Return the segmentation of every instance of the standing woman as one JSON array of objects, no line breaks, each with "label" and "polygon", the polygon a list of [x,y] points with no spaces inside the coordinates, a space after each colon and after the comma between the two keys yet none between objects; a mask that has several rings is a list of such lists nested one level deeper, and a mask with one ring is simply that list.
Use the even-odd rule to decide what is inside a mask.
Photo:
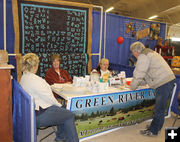
[{"label": "standing woman", "polygon": [[35,106],[36,114],[36,119],[37,127],[57,126],[56,138],[55,141],[58,142],[79,142],[79,141],[74,121],[74,116],[72,112],[61,107],[61,105],[54,97],[50,86],[45,80],[40,77],[36,75],[38,68],[39,63],[39,59],[37,55],[33,53],[29,53],[25,55],[24,55],[21,60],[21,65],[23,74],[21,78],[20,83],[22,87],[28,94],[34,98],[36,107]]}]

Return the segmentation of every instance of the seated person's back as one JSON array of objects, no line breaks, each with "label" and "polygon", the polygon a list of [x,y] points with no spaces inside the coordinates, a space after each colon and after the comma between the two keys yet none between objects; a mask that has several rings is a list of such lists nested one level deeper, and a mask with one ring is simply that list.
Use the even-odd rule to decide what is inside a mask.
[{"label": "seated person's back", "polygon": [[79,142],[79,141],[74,121],[74,117],[73,113],[66,109],[61,107],[62,106],[58,102],[54,97],[50,86],[45,80],[40,77],[36,75],[37,69],[38,71],[39,60],[38,56],[33,53],[29,53],[25,55],[24,55],[21,60],[21,67],[23,74],[20,83],[22,87],[29,95],[34,97],[36,108],[35,106],[36,114],[36,126],[38,127],[57,126],[56,138],[55,141],[57,142],[66,140],[66,142]]}]

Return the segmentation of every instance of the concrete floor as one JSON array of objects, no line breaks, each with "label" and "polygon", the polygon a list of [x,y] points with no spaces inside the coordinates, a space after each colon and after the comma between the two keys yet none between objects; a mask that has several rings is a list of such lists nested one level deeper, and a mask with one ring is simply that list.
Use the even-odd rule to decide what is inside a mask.
[{"label": "concrete floor", "polygon": [[[131,126],[128,126],[123,128],[117,129],[111,132],[106,133],[101,135],[86,139],[81,140],[79,141],[88,142],[165,142],[165,128],[168,127],[172,127],[173,121],[174,123],[174,118],[172,117],[168,118],[166,118],[165,121],[164,125],[159,135],[155,137],[151,137],[143,136],[139,134],[139,130],[144,129],[146,125],[150,123],[150,121],[148,122],[143,122],[139,124]],[[39,142],[39,140],[40,138],[53,130],[52,128],[48,128],[48,129],[39,131],[39,135],[37,137],[37,142]],[[53,142],[55,138],[55,133],[53,134],[41,142]],[[180,127],[180,119],[178,119],[175,124],[175,127]]]}]

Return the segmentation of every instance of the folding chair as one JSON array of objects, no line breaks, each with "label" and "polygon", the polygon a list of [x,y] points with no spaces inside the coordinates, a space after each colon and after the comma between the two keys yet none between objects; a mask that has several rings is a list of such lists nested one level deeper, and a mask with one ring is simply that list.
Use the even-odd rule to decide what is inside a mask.
[{"label": "folding chair", "polygon": [[56,126],[49,126],[47,127],[43,127],[37,128],[37,136],[39,134],[39,130],[45,130],[49,128],[52,128],[54,130],[44,136],[39,140],[39,142],[43,142],[42,141],[50,136],[57,131],[56,128]]},{"label": "folding chair", "polygon": [[[36,127],[36,123],[35,125],[36,131],[36,141],[37,139],[38,134],[39,136],[39,131],[42,130],[47,130],[48,128],[52,128],[52,131],[47,133],[43,136],[40,138],[39,142],[43,142],[42,141],[50,136],[57,131],[56,126],[49,126],[45,127],[47,126],[43,127]],[[37,114],[34,114],[34,116],[35,118]],[[34,99],[33,100],[34,102]],[[35,105],[35,102],[34,103]]]}]

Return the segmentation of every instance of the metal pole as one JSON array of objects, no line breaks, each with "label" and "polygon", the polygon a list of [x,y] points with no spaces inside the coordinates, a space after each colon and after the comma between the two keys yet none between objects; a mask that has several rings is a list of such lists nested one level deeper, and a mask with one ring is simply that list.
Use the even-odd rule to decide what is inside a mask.
[{"label": "metal pole", "polygon": [[35,118],[34,113],[34,109],[35,111],[34,104],[34,99],[31,95],[31,105],[30,103],[31,107],[31,142],[34,142],[34,135],[36,135],[34,131],[34,118],[35,120],[34,116]]},{"label": "metal pole", "polygon": [[107,13],[105,11],[105,15],[104,28],[104,56],[103,56],[105,59],[106,55],[106,15]]},{"label": "metal pole", "polygon": [[4,49],[6,52],[6,0],[3,0],[3,10],[4,14],[3,12],[4,25]]},{"label": "metal pole", "polygon": [[98,53],[93,53],[90,55],[101,55]]},{"label": "metal pole", "polygon": [[15,54],[11,53],[13,54],[8,54],[8,56],[15,56],[19,54]]},{"label": "metal pole", "polygon": [[102,44],[102,31],[103,17],[103,8],[104,7],[100,6],[93,5],[93,7],[100,8],[101,10],[101,15],[100,28],[100,36],[99,49],[99,62],[101,60],[101,56]]}]

